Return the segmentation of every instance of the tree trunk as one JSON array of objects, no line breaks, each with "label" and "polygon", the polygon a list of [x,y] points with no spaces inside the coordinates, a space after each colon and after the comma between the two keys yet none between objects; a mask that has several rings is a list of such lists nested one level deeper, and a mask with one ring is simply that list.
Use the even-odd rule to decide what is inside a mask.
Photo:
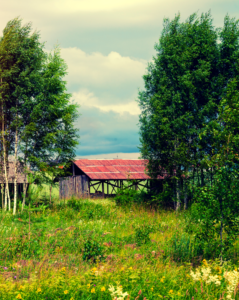
[{"label": "tree trunk", "polygon": [[14,188],[14,200],[13,215],[17,214],[16,213],[17,201],[17,156],[18,140],[18,130],[16,130],[15,139],[15,171]]},{"label": "tree trunk", "polygon": [[[27,182],[26,169],[25,172],[24,177],[25,175],[23,186],[23,198],[22,207],[22,211],[23,211],[25,204],[26,198],[27,184],[26,180]],[[26,150],[24,156],[24,168],[26,168],[26,158],[27,144],[26,145]]]},{"label": "tree trunk", "polygon": [[222,259],[223,252],[222,254],[223,250],[222,252],[223,246],[223,224],[224,226],[223,221],[223,211],[222,202],[222,198],[220,197],[219,201],[220,205],[221,215],[221,224],[220,231],[221,247],[221,265],[222,263],[223,257]]},{"label": "tree trunk", "polygon": [[203,168],[201,168],[201,187],[203,187],[205,185],[204,180],[204,175]]},{"label": "tree trunk", "polygon": [[4,209],[4,185],[2,182],[1,187],[2,201],[2,209]]},{"label": "tree trunk", "polygon": [[[6,193],[5,194],[5,206],[7,209],[7,202],[9,205],[9,212],[11,208],[11,207],[9,191],[8,179],[7,164],[8,160],[7,159],[6,145],[5,138],[4,114],[3,112],[2,117],[2,131],[3,149],[3,159],[4,171],[6,187],[5,188]],[[3,111],[3,102],[2,104],[2,113]],[[9,199],[9,203],[8,201]]]},{"label": "tree trunk", "polygon": [[177,179],[176,182],[176,200],[177,198],[176,207],[176,211],[179,211],[180,209],[180,204],[181,206],[180,199],[180,179]]},{"label": "tree trunk", "polygon": [[51,183],[50,190],[50,205],[51,203],[51,199],[52,189],[52,185]]},{"label": "tree trunk", "polygon": [[[7,209],[8,198],[7,198],[7,190],[5,185],[5,203],[4,203],[4,209],[6,211]],[[5,184],[6,185],[6,184]]]}]

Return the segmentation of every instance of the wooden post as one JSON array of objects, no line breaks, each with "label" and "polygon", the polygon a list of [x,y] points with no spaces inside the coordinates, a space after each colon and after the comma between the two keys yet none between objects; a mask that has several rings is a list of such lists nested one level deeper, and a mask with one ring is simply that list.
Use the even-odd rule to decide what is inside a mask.
[{"label": "wooden post", "polygon": [[103,198],[105,198],[104,187],[104,179],[102,182],[102,190]]},{"label": "wooden post", "polygon": [[90,200],[90,178],[88,181],[88,197]]}]

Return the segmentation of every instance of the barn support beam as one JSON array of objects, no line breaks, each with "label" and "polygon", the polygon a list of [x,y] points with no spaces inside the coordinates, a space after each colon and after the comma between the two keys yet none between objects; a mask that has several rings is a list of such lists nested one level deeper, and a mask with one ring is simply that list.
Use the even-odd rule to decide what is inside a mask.
[{"label": "barn support beam", "polygon": [[102,192],[103,198],[105,198],[104,187],[104,179],[102,182]]}]

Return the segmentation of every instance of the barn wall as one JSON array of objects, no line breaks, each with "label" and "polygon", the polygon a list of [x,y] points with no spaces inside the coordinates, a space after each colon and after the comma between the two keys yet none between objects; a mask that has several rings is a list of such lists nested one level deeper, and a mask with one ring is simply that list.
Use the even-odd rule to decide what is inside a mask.
[{"label": "barn wall", "polygon": [[62,178],[60,178],[59,183],[59,198],[62,199],[68,199],[74,196],[78,198],[84,198],[88,197],[88,177],[85,175],[81,175],[77,176],[74,176]]}]

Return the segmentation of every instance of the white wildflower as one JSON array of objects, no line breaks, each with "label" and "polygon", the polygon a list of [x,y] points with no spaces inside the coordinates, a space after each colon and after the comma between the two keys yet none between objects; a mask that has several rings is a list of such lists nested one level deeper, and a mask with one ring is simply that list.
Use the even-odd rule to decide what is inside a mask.
[{"label": "white wildflower", "polygon": [[201,271],[203,273],[202,278],[205,282],[209,276],[210,272],[211,274],[211,270],[208,266],[208,268],[202,268]]},{"label": "white wildflower", "polygon": [[123,290],[122,286],[117,286],[116,290],[113,285],[110,285],[109,288],[109,290],[111,294],[112,299],[115,299],[116,296],[117,300],[124,300],[127,295],[128,297],[128,293],[127,292],[123,293]]}]

